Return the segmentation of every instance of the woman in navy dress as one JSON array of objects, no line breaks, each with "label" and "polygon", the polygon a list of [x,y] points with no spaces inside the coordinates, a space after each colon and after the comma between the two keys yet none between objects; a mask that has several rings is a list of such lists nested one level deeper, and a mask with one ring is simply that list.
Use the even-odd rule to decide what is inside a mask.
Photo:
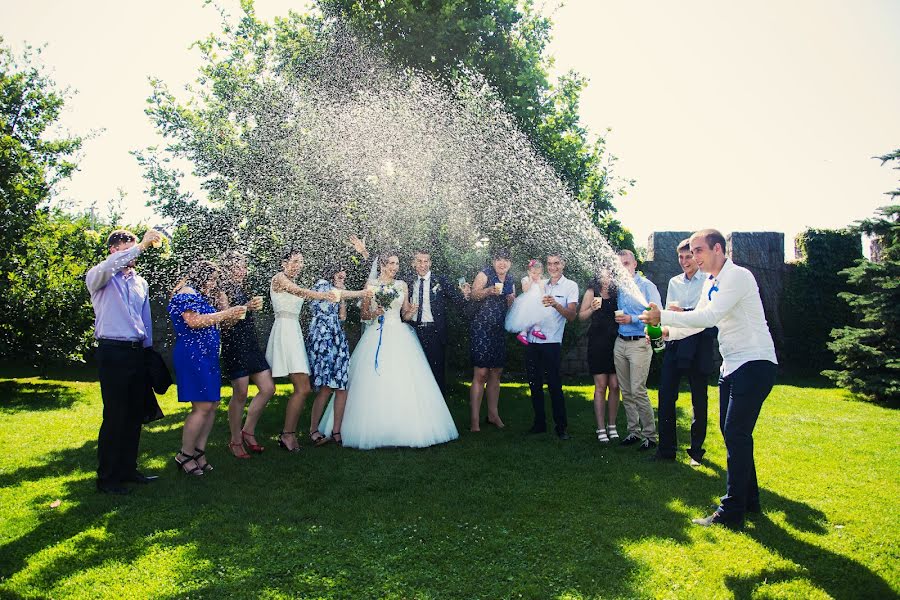
[{"label": "woman in navy dress", "polygon": [[[274,396],[275,388],[270,367],[258,342],[254,313],[262,308],[262,297],[250,298],[244,286],[247,275],[247,259],[242,253],[234,251],[226,255],[222,260],[226,276],[221,287],[230,306],[245,305],[248,310],[245,319],[239,321],[231,327],[222,330],[222,359],[226,373],[232,385],[232,396],[228,405],[228,418],[231,437],[228,448],[237,459],[250,459],[247,449],[255,453],[263,453],[264,447],[258,444],[255,435],[255,427],[267,403]],[[251,401],[244,421],[244,412],[249,393],[249,385],[252,380],[258,391]]]},{"label": "woman in navy dress", "polygon": [[246,314],[246,306],[236,306],[219,311],[212,305],[222,301],[218,287],[220,272],[216,265],[208,261],[199,261],[191,267],[187,276],[176,285],[167,308],[176,336],[173,356],[179,402],[191,402],[191,408],[184,423],[181,449],[174,459],[178,468],[191,475],[201,475],[212,468],[205,459],[206,443],[214,421],[216,409],[220,400],[221,374],[219,363],[220,335],[219,326],[234,324]]},{"label": "woman in navy dress", "polygon": [[513,279],[509,274],[511,256],[507,250],[498,250],[493,253],[492,266],[487,267],[476,276],[471,294],[472,300],[478,303],[470,328],[470,354],[473,367],[473,379],[470,391],[470,429],[474,432],[480,431],[479,425],[481,401],[486,390],[487,400],[487,421],[499,428],[505,427],[498,413],[500,379],[506,360],[506,342],[505,319],[507,310],[516,297]]},{"label": "woman in navy dress", "polygon": [[310,439],[318,447],[329,439],[319,431],[319,424],[329,397],[334,392],[334,438],[340,443],[340,426],[346,404],[350,351],[343,325],[347,315],[345,298],[362,298],[367,291],[345,291],[347,272],[342,266],[334,265],[325,269],[323,276],[313,287],[313,291],[331,295],[334,290],[340,290],[342,300],[338,303],[318,300],[311,301],[312,316],[307,337],[307,352],[310,364],[312,387],[318,391],[311,408]]}]

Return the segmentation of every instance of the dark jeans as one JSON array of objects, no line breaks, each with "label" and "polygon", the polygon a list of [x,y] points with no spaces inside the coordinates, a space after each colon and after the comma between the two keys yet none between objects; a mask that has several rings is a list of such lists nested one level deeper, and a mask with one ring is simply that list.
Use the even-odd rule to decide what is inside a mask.
[{"label": "dark jeans", "polygon": [[538,429],[546,429],[546,418],[544,402],[543,384],[546,382],[551,399],[555,428],[558,434],[567,430],[567,417],[564,396],[562,390],[560,371],[561,355],[561,343],[531,343],[527,348],[527,355],[526,366],[534,413],[534,426]]},{"label": "dark jeans", "polygon": [[446,397],[445,370],[445,356],[446,352],[445,345],[440,338],[434,325],[422,327],[414,327],[415,330],[436,382],[437,383],[442,395]]},{"label": "dark jeans", "polygon": [[708,416],[708,374],[700,372],[695,363],[689,368],[678,368],[677,352],[667,351],[664,356],[659,387],[658,404],[658,432],[659,440],[658,455],[668,458],[675,458],[677,443],[676,426],[676,404],[681,378],[686,375],[690,385],[693,414],[691,426],[691,444],[688,452],[691,457],[700,460],[705,452],[703,445],[706,437]]},{"label": "dark jeans", "polygon": [[138,448],[143,418],[144,402],[147,391],[147,378],[143,348],[109,345],[101,341],[96,353],[103,406],[103,418],[98,437],[98,481],[102,483],[116,483],[126,480],[136,472]]},{"label": "dark jeans", "polygon": [[746,363],[729,375],[720,379],[720,424],[727,450],[727,482],[726,495],[722,497],[719,510],[727,520],[741,521],[748,506],[759,506],[759,491],[753,454],[753,431],[764,401],[774,385],[777,365],[768,361],[760,360]]}]

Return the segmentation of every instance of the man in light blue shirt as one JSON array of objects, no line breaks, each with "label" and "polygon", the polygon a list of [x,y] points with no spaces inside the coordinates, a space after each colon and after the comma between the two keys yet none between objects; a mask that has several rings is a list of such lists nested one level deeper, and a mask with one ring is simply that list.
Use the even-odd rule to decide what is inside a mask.
[{"label": "man in light blue shirt", "polygon": [[[618,291],[618,305],[621,313],[614,318],[620,327],[614,348],[614,362],[627,418],[628,434],[620,443],[625,446],[640,443],[639,450],[648,450],[657,446],[657,439],[654,414],[647,391],[646,384],[652,357],[652,350],[643,325],[638,319],[650,302],[659,304],[660,296],[657,286],[637,272],[637,263],[634,254],[628,250],[622,250],[617,253],[623,266],[633,278],[634,288],[622,285]],[[638,298],[634,292],[635,288],[644,298]]]},{"label": "man in light blue shirt", "polygon": [[95,313],[95,334],[98,346],[96,353],[103,406],[103,417],[98,437],[98,464],[96,485],[99,492],[112,494],[127,494],[130,490],[123,483],[147,483],[157,477],[146,476],[137,470],[137,458],[147,380],[144,349],[152,346],[152,330],[148,283],[134,271],[135,261],[141,253],[161,241],[161,233],[150,228],[140,243],[130,231],[116,230],[110,234],[107,241],[109,256],[88,271],[85,278]]}]

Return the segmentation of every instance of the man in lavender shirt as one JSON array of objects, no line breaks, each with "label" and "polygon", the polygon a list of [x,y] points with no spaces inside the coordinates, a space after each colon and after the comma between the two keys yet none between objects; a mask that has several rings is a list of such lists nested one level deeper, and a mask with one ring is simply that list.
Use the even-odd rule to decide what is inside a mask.
[{"label": "man in lavender shirt", "polygon": [[134,271],[135,260],[144,251],[161,240],[161,233],[150,229],[139,244],[134,234],[125,230],[112,231],[107,240],[110,256],[87,272],[86,281],[95,313],[95,335],[98,344],[97,357],[103,405],[103,418],[98,438],[97,490],[104,493],[127,494],[130,490],[121,484],[128,482],[147,483],[157,477],[145,476],[137,470],[137,456],[142,420],[142,410],[148,382],[145,364],[145,349],[153,346],[148,283]]}]

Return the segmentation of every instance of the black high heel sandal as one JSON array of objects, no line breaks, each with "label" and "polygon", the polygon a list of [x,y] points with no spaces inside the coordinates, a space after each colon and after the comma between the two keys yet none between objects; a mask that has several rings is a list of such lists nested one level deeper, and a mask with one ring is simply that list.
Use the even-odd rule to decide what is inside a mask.
[{"label": "black high heel sandal", "polygon": [[[186,474],[187,475],[200,476],[204,475],[204,472],[197,462],[194,456],[188,455],[179,451],[174,458],[176,465],[176,469]],[[195,467],[188,469],[184,466],[193,461],[195,463]],[[179,460],[179,456],[183,457],[185,460]]]},{"label": "black high heel sandal", "polygon": [[297,432],[287,432],[281,431],[277,437],[279,447],[289,452],[297,452],[301,450],[299,445],[295,448],[290,448],[283,440],[283,435],[295,435]]},{"label": "black high heel sandal", "polygon": [[205,456],[205,451],[195,448],[195,453],[193,457],[201,469],[205,473],[214,470],[212,466],[208,462],[202,465],[201,466],[198,459]]},{"label": "black high heel sandal", "polygon": [[343,445],[342,439],[341,432],[332,432],[332,439],[337,446],[342,447]]},{"label": "black high heel sandal", "polygon": [[330,439],[323,435],[319,430],[315,430],[309,434],[310,439],[316,447],[322,446],[328,442]]}]

